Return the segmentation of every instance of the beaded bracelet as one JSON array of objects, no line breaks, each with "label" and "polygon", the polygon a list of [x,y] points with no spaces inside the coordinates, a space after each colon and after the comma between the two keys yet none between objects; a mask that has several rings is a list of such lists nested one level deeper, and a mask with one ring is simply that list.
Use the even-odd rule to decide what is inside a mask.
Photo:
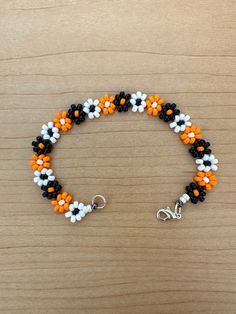
[{"label": "beaded bracelet", "polygon": [[133,112],[143,112],[146,110],[147,115],[157,116],[165,122],[169,123],[169,127],[179,134],[182,143],[190,146],[189,152],[195,159],[198,171],[194,177],[193,182],[186,186],[184,194],[179,197],[175,203],[175,209],[171,210],[169,207],[160,209],[157,213],[157,218],[164,221],[170,219],[179,219],[183,216],[181,212],[183,205],[190,201],[194,204],[204,201],[206,194],[217,182],[216,176],[212,173],[218,169],[217,165],[218,161],[211,152],[210,143],[204,140],[199,128],[190,121],[190,116],[180,112],[175,103],[165,103],[163,99],[158,95],[148,96],[140,91],[133,94],[128,94],[121,92],[114,96],[104,95],[102,98],[93,100],[90,98],[83,104],[72,104],[67,112],[56,113],[54,120],[42,126],[41,135],[37,137],[32,143],[34,153],[30,162],[34,175],[33,181],[41,188],[43,197],[50,199],[55,212],[65,213],[65,217],[69,218],[72,223],[79,221],[88,213],[105,206],[106,202],[105,198],[101,195],[95,195],[90,204],[86,205],[82,202],[72,201],[72,196],[67,192],[61,192],[62,187],[53,174],[51,167],[51,157],[48,155],[51,151],[53,146],[60,137],[60,133],[69,131],[74,123],[78,125],[85,121],[87,117],[90,119],[99,118],[101,114],[108,115],[113,114],[116,110],[119,112],[126,112],[131,108]]}]

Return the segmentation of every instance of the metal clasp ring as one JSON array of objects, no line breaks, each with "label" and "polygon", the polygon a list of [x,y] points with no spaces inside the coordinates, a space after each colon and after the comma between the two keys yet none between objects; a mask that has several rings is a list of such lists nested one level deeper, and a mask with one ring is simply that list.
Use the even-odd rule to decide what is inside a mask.
[{"label": "metal clasp ring", "polygon": [[[101,209],[105,207],[106,203],[106,200],[104,196],[100,195],[95,195],[92,199],[92,203],[91,201],[92,207],[93,207],[97,209]],[[99,206],[97,201],[99,201],[99,203],[101,203]]]},{"label": "metal clasp ring", "polygon": [[167,208],[163,208],[159,210],[158,210],[157,214],[157,218],[160,220],[164,221],[172,219],[176,219],[177,217],[176,218],[176,213],[173,211],[168,207]]},{"label": "metal clasp ring", "polygon": [[159,210],[158,209],[157,215],[157,219],[164,221],[174,219],[181,219],[182,217],[181,213],[182,205],[178,200],[175,205],[175,209],[173,212],[168,206],[167,208],[163,208]]}]

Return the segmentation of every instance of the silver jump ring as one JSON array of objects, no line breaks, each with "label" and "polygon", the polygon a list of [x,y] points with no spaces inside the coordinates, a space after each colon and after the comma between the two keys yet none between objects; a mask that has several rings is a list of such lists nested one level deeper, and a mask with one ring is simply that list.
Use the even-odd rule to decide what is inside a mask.
[{"label": "silver jump ring", "polygon": [[[106,200],[104,196],[100,195],[95,195],[92,199],[92,206],[96,205],[96,209],[100,209],[104,208],[106,204]],[[97,200],[100,203],[102,204],[98,205]]]}]

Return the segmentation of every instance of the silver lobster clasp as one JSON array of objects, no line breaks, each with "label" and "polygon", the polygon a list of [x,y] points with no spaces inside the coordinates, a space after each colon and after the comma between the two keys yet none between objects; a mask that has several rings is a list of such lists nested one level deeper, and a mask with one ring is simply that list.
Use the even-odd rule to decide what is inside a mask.
[{"label": "silver lobster clasp", "polygon": [[181,204],[178,200],[175,205],[175,209],[174,211],[169,208],[170,207],[163,208],[159,210],[158,209],[157,215],[157,219],[160,220],[164,221],[174,219],[181,219],[182,217],[181,212],[182,206],[181,208]]}]

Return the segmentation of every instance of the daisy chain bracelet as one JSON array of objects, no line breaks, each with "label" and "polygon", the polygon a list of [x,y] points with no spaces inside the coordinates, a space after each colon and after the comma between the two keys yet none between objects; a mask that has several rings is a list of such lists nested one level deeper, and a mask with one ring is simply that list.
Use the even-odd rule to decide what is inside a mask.
[{"label": "daisy chain bracelet", "polygon": [[210,147],[210,143],[204,139],[199,128],[191,122],[190,116],[180,112],[175,103],[165,103],[163,99],[158,95],[154,95],[148,96],[140,91],[136,93],[129,94],[122,91],[116,95],[104,95],[102,98],[94,100],[90,98],[83,104],[72,104],[67,111],[56,113],[54,120],[42,126],[41,135],[37,137],[32,143],[34,153],[30,162],[34,175],[33,181],[39,186],[42,192],[42,196],[50,200],[55,212],[62,213],[73,223],[81,220],[89,213],[97,209],[103,208],[106,204],[106,199],[101,195],[95,195],[90,204],[85,204],[81,202],[74,200],[68,192],[62,191],[62,187],[55,177],[51,168],[51,158],[49,154],[63,132],[67,132],[71,129],[73,124],[79,125],[84,122],[86,118],[93,119],[99,118],[101,114],[106,115],[112,114],[116,111],[121,112],[126,112],[130,109],[134,112],[142,112],[146,111],[147,114],[159,118],[170,125],[169,126],[179,137],[183,144],[190,146],[189,151],[197,165],[197,171],[192,182],[185,187],[185,193],[179,197],[175,203],[175,207],[173,211],[168,207],[160,209],[157,213],[157,218],[164,221],[171,219],[181,219],[183,205],[190,201],[194,204],[204,201],[206,194],[218,182],[214,173],[218,168],[217,165],[218,161],[212,153]]}]

